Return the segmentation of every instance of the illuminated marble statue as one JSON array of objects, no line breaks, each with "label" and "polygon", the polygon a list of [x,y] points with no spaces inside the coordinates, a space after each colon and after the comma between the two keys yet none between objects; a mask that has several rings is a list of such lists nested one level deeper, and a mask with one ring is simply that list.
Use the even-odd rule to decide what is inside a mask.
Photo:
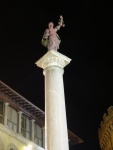
[{"label": "illuminated marble statue", "polygon": [[63,19],[63,18],[61,15],[57,26],[55,27],[54,28],[54,23],[52,22],[51,21],[48,25],[48,29],[45,30],[43,37],[41,42],[43,46],[47,47],[48,50],[53,50],[57,51],[59,48],[60,42],[61,42],[60,38],[57,33],[58,30],[60,30],[60,28],[65,26]]}]

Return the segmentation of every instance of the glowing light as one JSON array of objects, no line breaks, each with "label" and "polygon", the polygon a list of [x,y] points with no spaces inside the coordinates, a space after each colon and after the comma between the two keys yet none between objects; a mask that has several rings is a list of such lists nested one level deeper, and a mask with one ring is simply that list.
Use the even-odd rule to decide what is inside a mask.
[{"label": "glowing light", "polygon": [[24,150],[31,150],[32,149],[32,145],[29,145],[25,147],[24,146]]}]

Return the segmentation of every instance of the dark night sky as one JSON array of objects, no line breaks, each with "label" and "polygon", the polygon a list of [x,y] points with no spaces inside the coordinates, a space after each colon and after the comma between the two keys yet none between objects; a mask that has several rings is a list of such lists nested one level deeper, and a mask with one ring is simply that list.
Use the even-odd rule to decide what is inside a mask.
[{"label": "dark night sky", "polygon": [[35,62],[47,52],[46,48],[41,45],[41,40],[44,31],[47,27],[48,23],[53,20],[56,26],[60,15],[63,15],[66,26],[59,31],[58,33],[62,41],[60,47],[59,52],[71,58],[72,60],[70,64],[65,69],[64,78],[65,98],[66,102],[67,124],[69,129],[85,141],[84,143],[76,145],[70,148],[70,150],[93,150],[100,149],[98,141],[98,129],[104,113],[106,113],[109,106],[113,105],[113,53],[112,55],[113,47],[113,16],[112,1],[94,0],[65,1],[60,2],[56,1],[37,1],[33,0],[30,2],[22,2],[18,1],[10,2],[6,2],[1,5],[1,28],[0,61],[0,80],[1,80],[37,106],[43,110],[44,110],[44,78],[42,69],[36,66]]}]

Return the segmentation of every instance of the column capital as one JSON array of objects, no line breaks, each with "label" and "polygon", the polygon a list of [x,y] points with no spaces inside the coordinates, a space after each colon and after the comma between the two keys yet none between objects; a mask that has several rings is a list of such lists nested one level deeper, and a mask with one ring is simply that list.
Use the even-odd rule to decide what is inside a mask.
[{"label": "column capital", "polygon": [[20,114],[24,113],[22,111],[18,111],[19,115]]},{"label": "column capital", "polygon": [[30,119],[31,122],[35,122],[35,120],[34,119]]},{"label": "column capital", "polygon": [[10,104],[6,102],[3,104],[7,106]]},{"label": "column capital", "polygon": [[54,66],[58,66],[62,68],[63,68],[70,63],[71,59],[64,55],[54,50],[51,50],[49,51],[36,62],[35,63],[37,66],[43,69],[47,68],[45,67]]}]

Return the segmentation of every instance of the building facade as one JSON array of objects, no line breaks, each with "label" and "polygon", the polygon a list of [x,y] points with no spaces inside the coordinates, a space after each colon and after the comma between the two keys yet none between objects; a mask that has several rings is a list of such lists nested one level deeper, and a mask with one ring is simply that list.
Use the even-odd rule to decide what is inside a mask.
[{"label": "building facade", "polygon": [[113,106],[110,106],[107,110],[107,114],[106,112],[103,116],[103,121],[101,121],[100,127],[98,131],[99,140],[100,148],[103,150],[113,150]]},{"label": "building facade", "polygon": [[[45,131],[44,127],[45,123],[45,113],[40,109],[26,99],[8,86],[1,81],[0,82],[0,150],[43,150],[45,146]],[[67,130],[68,132],[69,146],[84,142],[83,141],[82,139],[81,139],[73,133],[71,131]]]},{"label": "building facade", "polygon": [[31,150],[29,149],[38,150],[43,150],[44,148],[44,112],[31,103],[26,99],[17,93],[9,87],[2,82],[0,80],[0,150]]}]

